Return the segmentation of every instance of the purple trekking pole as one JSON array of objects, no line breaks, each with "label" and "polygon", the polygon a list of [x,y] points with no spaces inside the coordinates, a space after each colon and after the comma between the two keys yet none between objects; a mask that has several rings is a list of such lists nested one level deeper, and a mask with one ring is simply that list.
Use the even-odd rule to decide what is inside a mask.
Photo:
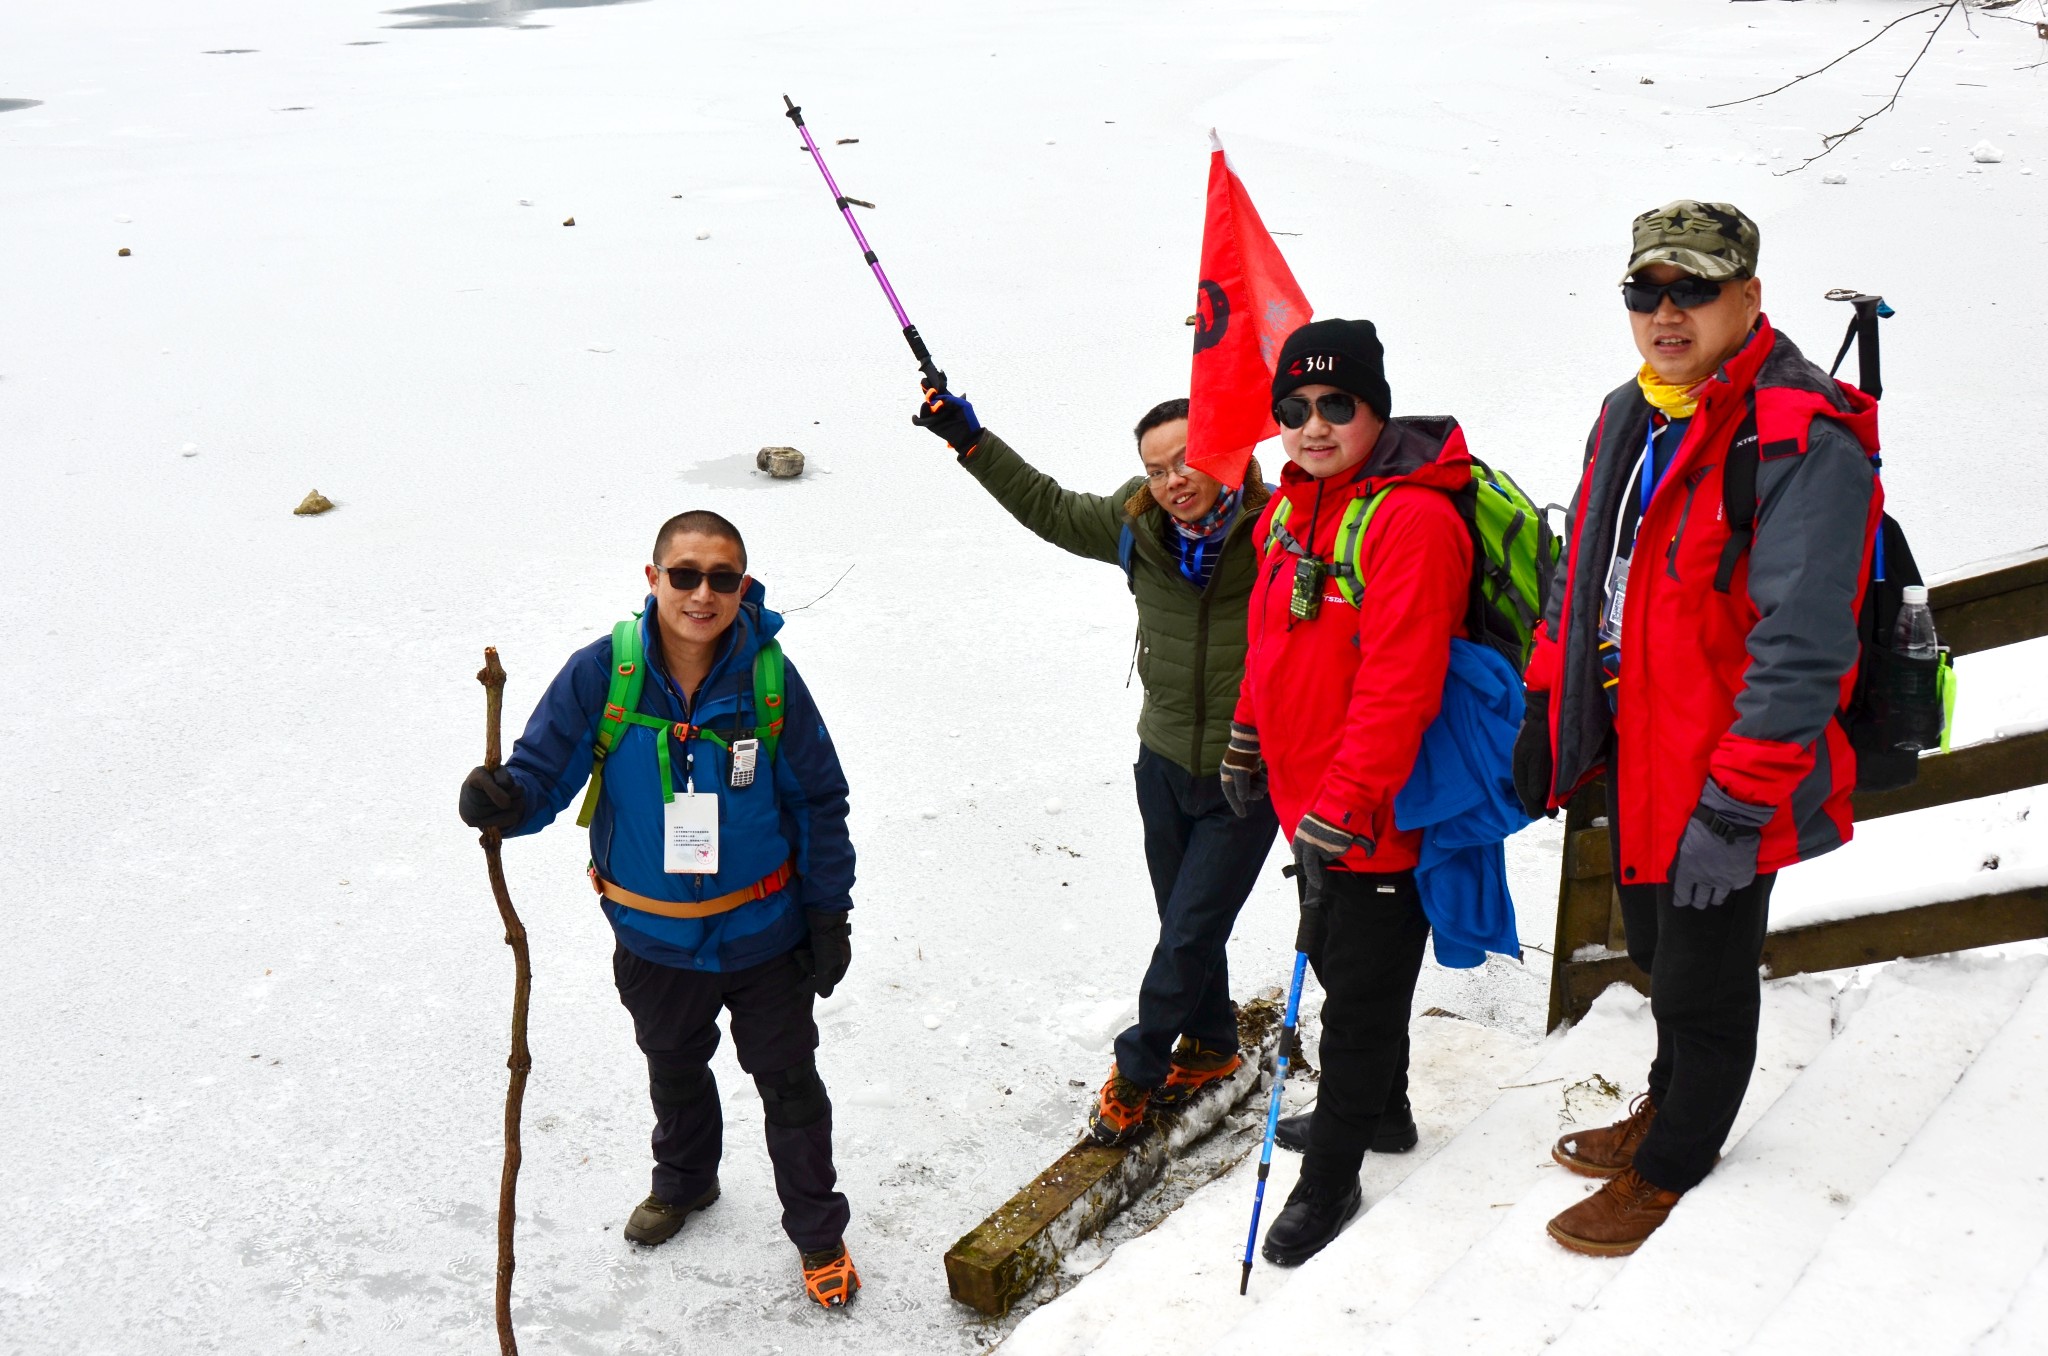
[{"label": "purple trekking pole", "polygon": [[896,316],[908,345],[916,358],[928,388],[937,393],[946,391],[946,376],[937,366],[917,329],[907,315],[876,255],[854,217],[851,201],[838,187],[804,121],[800,108],[785,93],[786,114],[799,130],[805,146],[814,160]]}]

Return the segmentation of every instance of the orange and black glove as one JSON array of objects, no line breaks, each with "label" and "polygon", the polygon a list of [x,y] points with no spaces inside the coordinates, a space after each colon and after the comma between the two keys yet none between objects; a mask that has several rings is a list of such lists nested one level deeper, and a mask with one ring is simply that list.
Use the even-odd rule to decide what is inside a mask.
[{"label": "orange and black glove", "polygon": [[972,406],[964,397],[948,392],[924,388],[924,401],[912,422],[940,437],[963,459],[971,453],[983,430]]}]

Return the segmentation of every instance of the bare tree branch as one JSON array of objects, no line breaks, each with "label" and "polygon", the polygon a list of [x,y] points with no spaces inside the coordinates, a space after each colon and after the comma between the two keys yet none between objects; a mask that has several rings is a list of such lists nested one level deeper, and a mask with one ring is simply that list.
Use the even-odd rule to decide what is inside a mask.
[{"label": "bare tree branch", "polygon": [[1824,149],[1788,170],[1774,172],[1773,177],[1781,177],[1798,172],[1831,153],[1850,137],[1861,130],[1872,120],[1891,110],[1897,103],[1906,82],[1931,47],[1933,41],[1948,19],[1961,4],[1961,0],[1949,0],[1936,24],[1931,28],[1922,47],[1899,78],[1890,97],[1885,104],[1873,111],[1859,116],[1854,124],[1844,131],[1823,136]]},{"label": "bare tree branch", "polygon": [[1870,38],[1849,49],[1831,61],[1813,71],[1802,74],[1774,89],[1742,99],[1709,105],[1710,109],[1726,108],[1769,97],[1826,71],[1852,55],[1875,42],[1893,27],[1906,20],[1944,7],[1953,8],[1953,0],[1944,0],[1944,4],[1935,4],[1901,15],[1882,27]]}]

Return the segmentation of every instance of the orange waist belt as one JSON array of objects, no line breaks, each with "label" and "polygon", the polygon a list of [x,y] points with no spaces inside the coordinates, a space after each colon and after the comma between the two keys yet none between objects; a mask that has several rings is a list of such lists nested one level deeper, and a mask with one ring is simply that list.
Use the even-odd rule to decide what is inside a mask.
[{"label": "orange waist belt", "polygon": [[787,861],[774,872],[750,886],[702,901],[667,901],[637,894],[601,877],[593,864],[587,869],[593,888],[602,897],[632,909],[675,918],[695,919],[718,915],[772,895],[785,887],[794,875],[792,863]]}]

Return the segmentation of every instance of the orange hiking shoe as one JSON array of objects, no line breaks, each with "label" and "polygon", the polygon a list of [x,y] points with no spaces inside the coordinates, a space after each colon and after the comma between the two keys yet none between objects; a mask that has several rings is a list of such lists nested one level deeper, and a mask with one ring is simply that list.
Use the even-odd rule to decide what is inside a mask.
[{"label": "orange hiking shoe", "polygon": [[843,1242],[833,1248],[818,1252],[800,1254],[807,1294],[822,1306],[828,1308],[843,1308],[853,1300],[861,1288],[860,1278],[850,1259],[850,1255]]},{"label": "orange hiking shoe", "polygon": [[1546,1229],[1557,1243],[1574,1252],[1594,1256],[1626,1256],[1636,1251],[1667,1218],[1682,1194],[1658,1189],[1631,1167],[1607,1179],[1599,1190],[1552,1219]]},{"label": "orange hiking shoe", "polygon": [[1113,1066],[1111,1074],[1099,1093],[1096,1105],[1090,1111],[1088,1124],[1090,1136],[1095,1143],[1106,1146],[1122,1145],[1137,1137],[1143,1128],[1151,1091],[1129,1081]]},{"label": "orange hiking shoe", "polygon": [[1235,1049],[1227,1051],[1205,1046],[1191,1037],[1182,1037],[1172,1056],[1167,1082],[1152,1097],[1161,1108],[1179,1106],[1194,1099],[1204,1088],[1233,1074],[1242,1064],[1241,1056]]},{"label": "orange hiking shoe", "polygon": [[1580,1175],[1598,1178],[1611,1178],[1630,1168],[1636,1151],[1653,1123],[1658,1110],[1647,1093],[1642,1093],[1631,1102],[1628,1117],[1609,1126],[1571,1132],[1556,1140],[1551,1153],[1555,1162]]}]

